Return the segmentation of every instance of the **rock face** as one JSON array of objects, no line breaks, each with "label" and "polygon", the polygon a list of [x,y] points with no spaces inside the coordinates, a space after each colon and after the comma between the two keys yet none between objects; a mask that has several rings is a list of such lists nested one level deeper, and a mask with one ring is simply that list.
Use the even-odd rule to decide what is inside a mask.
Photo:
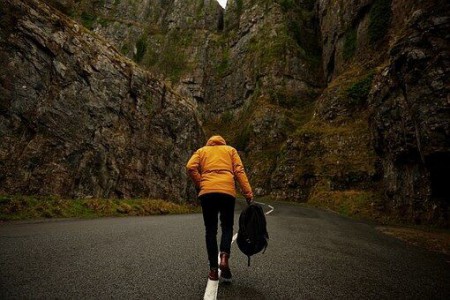
[{"label": "rock face", "polygon": [[297,199],[301,201],[326,202],[333,208],[340,207],[329,202],[343,202],[342,198],[352,194],[352,202],[365,203],[368,207],[384,214],[394,215],[410,222],[428,222],[449,225],[450,194],[444,182],[450,182],[447,171],[450,167],[449,154],[449,65],[448,4],[443,1],[377,1],[319,1],[318,6],[323,44],[323,65],[327,86],[315,103],[314,117],[306,125],[302,126],[289,138],[278,159],[277,166],[272,176],[272,195],[278,198]]},{"label": "rock face", "polygon": [[176,91],[184,96],[193,98],[200,102],[205,98],[204,79],[208,72],[205,70],[208,59],[220,56],[220,54],[214,54],[216,33],[223,30],[223,10],[216,0],[157,1],[139,0],[120,0],[95,1],[85,0],[78,1],[68,0],[51,0],[50,3],[55,7],[74,18],[87,28],[107,39],[123,54],[149,70],[158,77],[170,81]]},{"label": "rock face", "polygon": [[0,59],[2,63],[0,78],[1,87],[0,110],[0,193],[55,194],[71,197],[155,197],[180,201],[193,195],[184,170],[185,164],[190,155],[203,141],[203,134],[196,114],[191,103],[177,95],[150,74],[119,54],[112,46],[58,12],[35,0],[6,0],[0,8]]},{"label": "rock face", "polygon": [[[6,159],[0,167],[8,171],[0,179],[14,187],[12,168],[19,169],[20,181],[34,182],[31,169],[44,174],[47,169],[40,169],[30,162],[37,158],[59,170],[62,160],[73,159],[72,166],[88,166],[80,151],[70,156],[71,143],[84,137],[77,145],[90,155],[88,161],[105,161],[86,171],[66,175],[64,190],[74,186],[99,186],[97,195],[131,195],[134,187],[124,188],[119,184],[127,173],[127,182],[139,183],[144,194],[155,193],[175,185],[183,191],[187,189],[182,169],[163,168],[161,163],[181,162],[202,137],[198,127],[200,122],[207,135],[220,134],[241,152],[256,194],[282,200],[307,201],[338,209],[349,209],[341,203],[350,203],[351,209],[396,216],[407,221],[449,224],[450,196],[446,187],[450,167],[449,126],[449,29],[448,1],[364,0],[353,1],[309,0],[229,0],[225,11],[213,0],[187,1],[110,0],[100,1],[47,0],[62,12],[58,18],[75,28],[68,15],[96,34],[79,27],[73,34],[78,42],[65,37],[54,20],[48,32],[37,28],[31,36],[13,17],[2,21],[2,28],[18,28],[23,37],[19,39],[11,32],[2,34],[2,52],[14,55],[6,71],[16,77],[2,76],[2,94],[22,95],[21,105],[2,99],[2,137],[6,142],[1,155],[16,157],[13,162]],[[83,116],[70,138],[55,146],[41,135],[66,136],[67,125],[55,127],[52,123],[81,118],[75,111],[82,111]],[[57,147],[60,160],[53,160],[35,151],[49,151],[47,147]],[[154,75],[147,73],[118,55],[114,48]],[[116,153],[114,161],[103,159],[102,153],[111,149]],[[165,88],[155,77],[165,81],[182,99]],[[157,176],[168,178],[160,186],[152,187]],[[23,16],[24,24],[36,23],[35,17]],[[86,190],[73,188],[74,195],[87,195]],[[26,142],[35,136],[43,141],[36,144]],[[33,193],[52,184],[44,186],[34,183]],[[141,142],[150,140],[147,135],[157,141],[158,146]],[[19,155],[17,146],[32,151]],[[27,84],[41,75],[42,83]],[[114,46],[98,41],[97,35],[107,40]],[[196,121],[194,110],[198,111],[200,121]],[[78,130],[89,133],[80,135]]]},{"label": "rock face", "polygon": [[52,4],[63,12],[69,14],[90,29],[110,41],[117,49],[160,78],[164,78],[177,93],[193,101],[201,117],[207,134],[221,134],[230,143],[242,151],[256,190],[259,195],[270,193],[270,180],[268,176],[276,165],[276,156],[287,137],[300,124],[305,123],[312,113],[313,102],[323,87],[319,40],[315,32],[318,23],[314,13],[314,1],[307,1],[279,3],[275,1],[229,1],[226,12],[214,1],[166,1],[160,2],[123,0],[119,1],[86,1],[52,0]]},{"label": "rock face", "polygon": [[226,65],[225,70],[216,76],[215,87],[210,93],[205,102],[205,109],[216,114],[207,116],[206,125],[208,132],[225,131],[233,145],[245,153],[244,158],[257,196],[270,194],[274,183],[271,176],[277,166],[277,157],[288,136],[311,117],[314,100],[323,88],[323,83],[320,62],[320,51],[319,40],[315,33],[317,22],[314,13],[314,4],[310,1],[289,2],[271,1],[229,1],[225,15],[225,27],[223,37],[226,41],[226,51],[219,66]]},{"label": "rock face", "polygon": [[375,148],[383,164],[384,176],[383,181],[388,205],[392,209],[400,212],[410,220],[418,222],[425,220],[442,223],[448,222],[450,202],[450,190],[447,186],[450,182],[450,57],[450,45],[450,5],[445,1],[436,1],[436,5],[429,4],[417,8],[409,17],[404,33],[396,39],[389,52],[389,65],[382,69],[375,81],[369,101],[372,107],[371,126],[374,134]]}]

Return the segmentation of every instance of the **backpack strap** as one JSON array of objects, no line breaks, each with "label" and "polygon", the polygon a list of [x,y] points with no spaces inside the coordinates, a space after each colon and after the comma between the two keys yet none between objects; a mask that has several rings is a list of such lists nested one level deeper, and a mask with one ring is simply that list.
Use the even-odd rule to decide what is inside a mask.
[{"label": "backpack strap", "polygon": [[248,267],[250,267],[250,261],[251,257],[249,255],[248,257]]},{"label": "backpack strap", "polygon": [[268,245],[267,242],[262,253],[263,254],[264,254],[267,248]]}]

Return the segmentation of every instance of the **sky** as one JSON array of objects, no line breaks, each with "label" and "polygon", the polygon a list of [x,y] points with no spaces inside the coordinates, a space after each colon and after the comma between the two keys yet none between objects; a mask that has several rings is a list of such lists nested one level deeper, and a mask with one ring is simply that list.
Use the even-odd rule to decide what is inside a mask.
[{"label": "sky", "polygon": [[217,0],[224,9],[228,0]]}]

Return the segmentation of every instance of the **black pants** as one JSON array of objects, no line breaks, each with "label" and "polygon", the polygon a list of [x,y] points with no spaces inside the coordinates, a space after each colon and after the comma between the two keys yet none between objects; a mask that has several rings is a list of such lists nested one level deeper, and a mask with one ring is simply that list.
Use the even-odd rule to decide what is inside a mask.
[{"label": "black pants", "polygon": [[218,249],[217,242],[218,220],[218,216],[220,212],[220,217],[222,232],[220,247],[220,251],[230,254],[233,231],[234,218],[235,198],[231,195],[219,193],[209,193],[198,197],[201,201],[204,222],[206,230],[206,244],[209,262],[211,268],[215,268],[218,267]]}]

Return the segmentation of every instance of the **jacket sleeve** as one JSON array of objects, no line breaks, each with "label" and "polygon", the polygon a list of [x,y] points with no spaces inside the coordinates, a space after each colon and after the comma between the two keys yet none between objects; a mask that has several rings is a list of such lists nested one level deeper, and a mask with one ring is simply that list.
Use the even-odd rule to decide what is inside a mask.
[{"label": "jacket sleeve", "polygon": [[233,147],[232,151],[232,155],[233,169],[234,175],[238,183],[245,198],[248,199],[253,198],[253,193],[249,182],[245,172],[243,164],[239,155],[237,151]]},{"label": "jacket sleeve", "polygon": [[186,166],[187,171],[189,175],[193,181],[197,189],[199,189],[202,176],[201,177],[200,170],[200,159],[199,150],[197,150],[192,156],[188,162]]}]

